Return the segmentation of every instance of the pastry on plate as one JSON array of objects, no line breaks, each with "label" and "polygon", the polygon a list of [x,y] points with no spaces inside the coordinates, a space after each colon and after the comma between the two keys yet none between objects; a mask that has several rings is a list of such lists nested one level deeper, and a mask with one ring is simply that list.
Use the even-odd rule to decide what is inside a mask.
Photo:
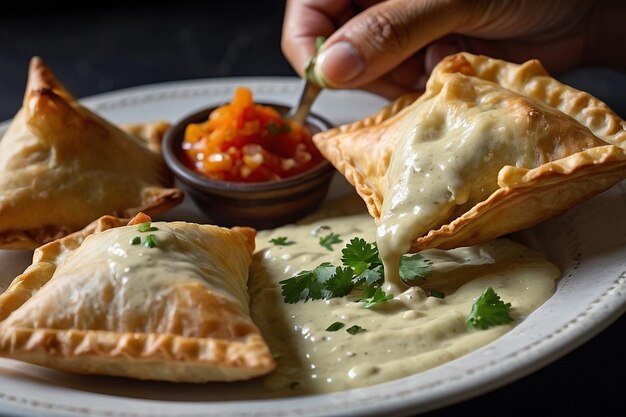
[{"label": "pastry on plate", "polygon": [[130,222],[110,216],[104,216],[84,229],[35,249],[33,262],[0,297],[0,356],[11,358],[74,373],[110,375],[179,382],[227,381],[248,379],[271,371],[275,364],[269,349],[249,314],[247,283],[256,230],[248,228],[226,228],[182,222],[152,222],[142,212]]},{"label": "pastry on plate", "polygon": [[571,207],[626,178],[626,123],[604,103],[589,94],[563,84],[549,76],[536,59],[519,65],[483,56],[460,53],[445,58],[433,71],[423,94],[402,97],[373,116],[316,135],[313,139],[321,151],[355,187],[378,224],[377,240],[382,254],[414,252],[433,247],[446,249],[475,244],[534,225]]},{"label": "pastry on plate", "polygon": [[158,122],[128,126],[123,130],[91,112],[70,95],[40,58],[31,59],[28,81],[23,104],[0,141],[0,249],[31,249],[82,228],[103,215],[131,217],[141,211],[154,215],[181,202],[184,194],[173,187],[173,177],[164,163],[160,151],[160,140],[168,127],[168,123]]}]

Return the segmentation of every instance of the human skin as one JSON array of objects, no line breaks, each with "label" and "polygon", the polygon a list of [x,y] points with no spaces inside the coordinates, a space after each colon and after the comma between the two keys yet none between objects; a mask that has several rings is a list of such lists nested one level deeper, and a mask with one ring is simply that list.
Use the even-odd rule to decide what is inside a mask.
[{"label": "human skin", "polygon": [[462,50],[516,62],[537,58],[554,75],[582,65],[607,65],[626,70],[626,55],[618,39],[626,40],[626,33],[623,22],[626,17],[626,6],[623,1],[563,0],[377,0],[288,0],[285,11],[282,42],[283,52],[296,71],[302,76],[306,60],[315,53],[315,39],[319,36],[328,37],[317,58],[316,71],[328,86],[336,88],[362,88],[390,98],[422,88],[433,67],[445,56]]}]

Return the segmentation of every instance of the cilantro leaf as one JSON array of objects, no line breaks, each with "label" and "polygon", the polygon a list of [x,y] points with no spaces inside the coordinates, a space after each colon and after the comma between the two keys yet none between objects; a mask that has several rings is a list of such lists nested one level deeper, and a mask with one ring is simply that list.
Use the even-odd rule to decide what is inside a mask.
[{"label": "cilantro leaf", "polygon": [[327,329],[326,327],[326,331],[333,332],[339,330],[345,326],[345,324],[337,321],[337,322],[332,323]]},{"label": "cilantro leaf", "polygon": [[[342,297],[349,294],[356,288],[363,289],[363,295],[362,300],[367,308],[371,308],[376,305],[393,299],[393,295],[388,295],[380,288],[384,275],[384,270],[376,244],[366,242],[363,238],[355,237],[348,242],[342,251],[341,259],[343,266],[335,267],[327,261],[311,271],[303,271],[291,278],[280,282],[284,301],[288,303],[326,298]],[[424,258],[419,254],[404,255],[400,260],[400,277],[406,281],[423,280],[432,270],[431,261]],[[332,251],[332,245],[343,242],[339,235],[332,232],[318,240],[321,245]],[[329,228],[325,226],[319,226],[310,233],[315,236],[320,230]],[[283,243],[288,244],[288,242],[270,240],[276,244]]]},{"label": "cilantro leaf", "polygon": [[140,232],[157,231],[158,229],[157,227],[151,226],[151,224],[150,222],[146,222],[138,225],[138,231]]},{"label": "cilantro leaf", "polygon": [[491,287],[488,287],[478,299],[474,303],[467,319],[468,326],[472,328],[485,330],[490,327],[498,325],[510,323],[514,320],[510,315],[510,303],[504,303]]},{"label": "cilantro leaf", "polygon": [[349,328],[345,330],[352,335],[357,335],[355,334],[366,332],[367,330],[357,325],[354,325]]},{"label": "cilantro leaf", "polygon": [[340,267],[337,267],[334,275],[324,282],[324,287],[329,293],[326,298],[342,297],[350,293],[355,285],[353,279],[354,271],[349,267],[344,268]]},{"label": "cilantro leaf", "polygon": [[144,245],[146,247],[151,248],[155,248],[157,245],[157,240],[155,235],[153,234],[149,234],[146,239]]},{"label": "cilantro leaf", "polygon": [[371,269],[367,269],[357,276],[358,279],[364,279],[366,285],[372,285],[377,283],[382,280],[383,276],[382,272],[383,270],[382,265],[378,265]]},{"label": "cilantro leaf", "polygon": [[363,301],[365,304],[365,308],[371,309],[376,305],[394,299],[393,295],[385,293],[380,287],[366,286],[364,289],[363,297]]},{"label": "cilantro leaf", "polygon": [[342,251],[342,257],[341,259],[344,264],[353,268],[356,275],[361,275],[366,270],[382,264],[378,254],[378,250],[376,246],[367,242],[361,238],[356,237],[351,240]]},{"label": "cilantro leaf", "polygon": [[412,255],[405,255],[400,258],[399,272],[400,278],[404,281],[425,280],[426,276],[432,271],[432,266],[421,254],[414,254]]},{"label": "cilantro leaf", "polygon": [[282,289],[281,293],[284,298],[284,302],[292,304],[301,301],[305,301],[326,298],[328,292],[324,287],[324,283],[334,274],[336,269],[329,262],[324,262],[311,271],[301,271],[293,277],[279,282]]},{"label": "cilantro leaf", "polygon": [[335,244],[343,242],[341,241],[343,240],[339,238],[339,235],[331,232],[331,233],[325,236],[320,237],[319,242],[320,245],[324,247],[328,250],[331,251],[333,250],[332,245]]},{"label": "cilantro leaf", "polygon": [[277,246],[287,246],[295,244],[297,242],[291,241],[289,241],[287,237],[285,237],[281,236],[281,237],[274,238],[269,240],[270,243],[272,243]]}]

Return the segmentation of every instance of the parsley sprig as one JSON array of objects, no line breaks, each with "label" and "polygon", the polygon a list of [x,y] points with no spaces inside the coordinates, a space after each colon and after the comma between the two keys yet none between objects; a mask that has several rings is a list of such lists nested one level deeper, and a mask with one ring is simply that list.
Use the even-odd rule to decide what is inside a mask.
[{"label": "parsley sprig", "polygon": [[344,264],[353,268],[356,276],[359,276],[366,271],[374,271],[379,273],[379,279],[382,266],[382,262],[379,257],[378,250],[375,244],[368,243],[364,239],[356,237],[351,240],[342,251],[342,257],[341,259]]},{"label": "parsley sprig", "polygon": [[[145,222],[138,225],[137,230],[142,233],[150,232],[160,230],[156,227],[152,226],[150,222]],[[144,246],[148,248],[153,248],[157,247],[157,237],[151,233],[147,235],[144,244]],[[141,243],[141,236],[136,236],[130,239],[130,243],[133,245],[137,245]]]},{"label": "parsley sprig", "polygon": [[387,294],[379,287],[374,287],[370,285],[366,285],[363,294],[363,300],[362,300],[365,304],[365,308],[371,309],[376,305],[393,299],[393,295]]},{"label": "parsley sprig", "polygon": [[320,237],[319,242],[319,244],[327,249],[327,250],[332,251],[333,249],[332,245],[335,244],[340,243],[343,241],[342,240],[339,236],[339,235],[331,232],[327,235]]},{"label": "parsley sprig", "polygon": [[[342,250],[342,266],[334,266],[326,261],[310,271],[305,270],[288,279],[280,281],[284,302],[292,304],[301,301],[324,299],[346,296],[356,289],[362,290],[362,300],[367,308],[372,308],[381,303],[391,300],[393,296],[385,293],[381,287],[384,281],[384,270],[375,244],[367,242],[363,238],[354,237]],[[429,262],[419,254],[404,255],[400,260],[401,278],[407,281],[423,280],[431,272],[432,268]]]},{"label": "parsley sprig", "polygon": [[349,328],[345,330],[352,335],[356,335],[356,334],[365,332],[368,330],[357,325],[354,325]]},{"label": "parsley sprig", "polygon": [[149,234],[146,238],[145,243],[144,241],[144,246],[150,248],[155,248],[157,245],[157,239],[155,235],[153,234]]},{"label": "parsley sprig", "polygon": [[326,298],[330,298],[330,292],[325,288],[324,284],[328,279],[334,275],[335,269],[329,262],[324,262],[311,271],[301,271],[293,277],[286,280],[280,281],[282,288],[282,294],[286,303],[292,304],[301,301],[305,301]]},{"label": "parsley sprig", "polygon": [[281,236],[269,240],[270,243],[272,243],[277,246],[287,246],[295,244],[297,242],[288,240],[288,237]]},{"label": "parsley sprig", "polygon": [[514,320],[510,315],[511,303],[504,303],[492,288],[488,287],[474,303],[467,319],[468,326],[472,328],[484,330],[490,327],[509,323]]},{"label": "parsley sprig", "polygon": [[140,232],[147,232],[152,231],[156,231],[159,229],[156,227],[152,226],[150,222],[147,222],[139,224],[137,230]]},{"label": "parsley sprig", "polygon": [[333,323],[326,328],[326,331],[330,332],[334,332],[339,330],[345,326],[346,325],[342,322],[341,322],[338,321]]}]

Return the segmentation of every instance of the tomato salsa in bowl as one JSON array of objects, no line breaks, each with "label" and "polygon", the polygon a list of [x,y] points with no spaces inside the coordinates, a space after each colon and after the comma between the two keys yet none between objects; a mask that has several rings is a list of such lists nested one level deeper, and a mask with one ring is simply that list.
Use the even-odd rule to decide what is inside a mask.
[{"label": "tomato salsa in bowl", "polygon": [[279,104],[255,103],[250,90],[240,86],[235,92],[231,102],[202,109],[187,116],[172,126],[166,134],[163,143],[164,159],[179,181],[182,187],[204,213],[216,224],[224,226],[249,226],[259,229],[272,228],[298,220],[315,209],[326,195],[335,170],[333,166],[323,158],[311,140],[312,135],[331,127],[330,123],[315,114],[310,114],[303,126],[284,117],[290,108]]}]

